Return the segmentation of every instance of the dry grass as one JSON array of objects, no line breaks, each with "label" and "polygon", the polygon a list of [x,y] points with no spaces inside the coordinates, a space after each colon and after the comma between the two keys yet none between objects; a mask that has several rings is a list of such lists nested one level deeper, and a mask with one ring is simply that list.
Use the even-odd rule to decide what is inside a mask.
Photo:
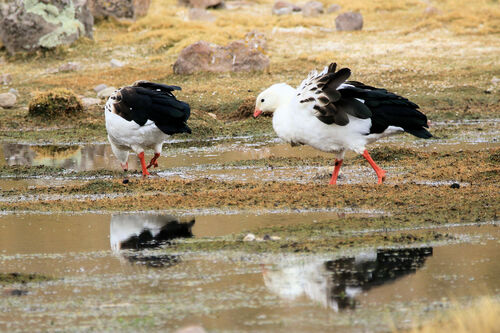
[{"label": "dry grass", "polygon": [[498,323],[500,316],[500,302],[494,299],[485,297],[470,306],[464,307],[458,306],[430,322],[425,323],[418,327],[411,330],[412,333],[435,333],[442,332],[465,333],[496,333],[500,332],[500,327]]}]

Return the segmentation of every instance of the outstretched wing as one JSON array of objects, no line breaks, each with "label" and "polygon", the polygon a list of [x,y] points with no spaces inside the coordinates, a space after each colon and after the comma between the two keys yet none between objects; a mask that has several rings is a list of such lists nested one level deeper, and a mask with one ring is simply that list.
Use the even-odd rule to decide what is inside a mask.
[{"label": "outstretched wing", "polygon": [[349,77],[351,73],[350,69],[344,67],[336,72],[336,64],[332,63],[320,73],[313,71],[309,75],[301,84],[298,89],[299,103],[312,103],[316,117],[321,121],[327,124],[335,124],[343,126],[349,123],[348,114],[363,119],[368,118],[372,115],[370,109],[361,102],[355,98],[342,96],[338,89]]},{"label": "outstretched wing", "polygon": [[174,90],[180,90],[181,87],[171,86],[144,81],[137,81],[141,83],[132,86],[124,87],[117,92],[116,98],[115,109],[119,115],[128,120],[133,121],[142,126],[149,120],[153,121],[160,130],[167,134],[171,134],[185,132],[190,133],[191,131],[187,125],[186,122],[190,115],[190,108],[187,103],[177,100],[171,91]]}]

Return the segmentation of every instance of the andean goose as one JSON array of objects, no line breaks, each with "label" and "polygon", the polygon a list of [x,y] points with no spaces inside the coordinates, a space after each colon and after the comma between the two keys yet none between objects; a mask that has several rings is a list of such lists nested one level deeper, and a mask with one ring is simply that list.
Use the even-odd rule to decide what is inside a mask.
[{"label": "andean goose", "polygon": [[254,118],[265,112],[273,112],[273,128],[279,137],[293,145],[306,144],[322,151],[336,154],[335,167],[329,185],[336,184],[338,175],[346,150],[352,150],[362,155],[370,164],[376,172],[379,185],[385,178],[386,172],[373,161],[365,147],[368,144],[386,136],[402,132],[407,132],[420,138],[429,138],[433,136],[425,129],[428,125],[427,117],[418,110],[418,105],[402,97],[383,89],[375,88],[356,81],[346,81],[352,72],[346,67],[336,72],[336,64],[332,63],[321,72],[314,71],[295,89],[284,83],[274,84],[257,96]]},{"label": "andean goose", "polygon": [[[111,95],[105,106],[105,116],[108,138],[113,152],[121,164],[124,171],[128,171],[128,157],[130,149],[134,151],[140,159],[143,176],[149,175],[148,168],[158,166],[157,160],[161,153],[163,143],[168,136],[177,133],[192,133],[186,122],[190,115],[190,108],[188,104],[176,99],[172,91],[182,89],[178,87],[145,81],[137,81],[131,86],[123,87]],[[147,147],[154,149],[154,156],[146,167],[144,156],[144,151]]]}]

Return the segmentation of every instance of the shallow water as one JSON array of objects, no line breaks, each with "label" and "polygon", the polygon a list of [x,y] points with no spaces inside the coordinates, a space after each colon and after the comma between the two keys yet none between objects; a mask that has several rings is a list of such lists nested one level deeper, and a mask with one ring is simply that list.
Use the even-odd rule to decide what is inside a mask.
[{"label": "shallow water", "polygon": [[197,215],[194,225],[190,216],[138,214],[34,215],[11,215],[0,217],[0,263],[3,272],[41,273],[56,277],[54,281],[3,286],[0,298],[0,330],[105,330],[146,331],[152,329],[172,329],[190,324],[200,324],[210,331],[322,331],[335,329],[341,331],[370,331],[387,330],[393,322],[400,326],[407,325],[418,316],[428,316],[448,305],[450,301],[464,302],[479,295],[498,295],[500,291],[500,228],[496,225],[489,225],[449,228],[445,232],[456,234],[459,242],[435,244],[423,244],[404,249],[367,248],[317,255],[255,255],[239,253],[186,254],[165,255],[161,248],[173,237],[191,237],[218,236],[260,225],[285,224],[343,217],[336,213],[291,214]]}]

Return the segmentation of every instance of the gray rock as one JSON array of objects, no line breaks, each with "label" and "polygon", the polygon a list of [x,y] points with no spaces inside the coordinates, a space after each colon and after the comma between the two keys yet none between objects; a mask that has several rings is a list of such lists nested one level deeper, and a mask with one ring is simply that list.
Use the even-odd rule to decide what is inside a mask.
[{"label": "gray rock", "polygon": [[17,97],[19,97],[19,92],[18,90],[14,88],[10,88],[9,91],[9,93],[11,93],[15,95]]},{"label": "gray rock", "polygon": [[120,68],[124,66],[125,64],[122,62],[116,59],[112,59],[110,62],[110,65],[113,67]]},{"label": "gray rock", "polygon": [[63,64],[58,67],[58,71],[62,72],[79,71],[81,68],[81,64],[78,62],[69,62],[64,64]]},{"label": "gray rock", "polygon": [[2,85],[8,85],[12,83],[12,78],[11,74],[7,73],[0,75],[0,81]]},{"label": "gray rock", "polygon": [[126,19],[135,20],[146,15],[151,4],[151,0],[87,0],[87,4],[95,19],[103,19],[109,17],[113,17],[119,19]]},{"label": "gray rock", "polygon": [[231,42],[228,46],[220,46],[201,41],[190,45],[182,50],[173,68],[176,74],[191,74],[197,72],[218,72],[241,71],[264,70],[269,66],[269,58],[263,54],[261,50],[247,45],[243,40]]},{"label": "gray rock", "polygon": [[324,12],[323,4],[321,2],[317,1],[308,1],[302,8],[302,13],[304,17],[314,17],[318,16]]},{"label": "gray rock", "polygon": [[339,11],[341,8],[341,6],[337,4],[331,4],[327,9],[327,13],[333,13]]},{"label": "gray rock", "polygon": [[114,87],[108,87],[98,92],[97,96],[102,99],[106,99],[110,97],[117,89]]},{"label": "gray rock", "polygon": [[94,86],[94,90],[97,94],[98,93],[109,86],[105,85],[107,84],[101,84],[97,85],[95,88]]},{"label": "gray rock", "polygon": [[179,5],[181,5],[189,7],[205,9],[209,8],[214,9],[220,9],[225,8],[225,4],[223,0],[178,0]]},{"label": "gray rock", "polygon": [[302,8],[291,3],[286,1],[281,0],[277,0],[274,4],[272,8],[272,14],[277,15],[285,15],[290,14],[295,11],[295,12],[303,10],[302,9]]},{"label": "gray rock", "polygon": [[51,0],[50,2],[41,0],[34,0],[28,1],[20,0],[16,0],[7,3],[0,12],[0,39],[10,54],[14,54],[18,52],[34,51],[43,48],[51,49],[60,45],[67,45],[72,43],[79,38],[84,36],[92,38],[93,17],[87,8],[85,0]]},{"label": "gray rock", "polygon": [[88,108],[95,105],[99,105],[101,103],[101,99],[97,98],[96,98],[85,97],[81,98],[82,103],[84,107],[85,108],[87,109]]},{"label": "gray rock", "polygon": [[189,20],[193,21],[197,20],[199,21],[203,21],[214,22],[216,19],[216,17],[208,11],[204,9],[200,8],[190,8],[188,14],[188,16]]},{"label": "gray rock", "polygon": [[16,103],[17,99],[16,95],[13,94],[9,92],[10,93],[4,93],[0,94],[0,107],[5,108],[12,108]]},{"label": "gray rock", "polygon": [[363,26],[363,18],[361,14],[357,12],[347,12],[337,16],[335,20],[336,29],[339,31],[346,31],[361,30]]}]

